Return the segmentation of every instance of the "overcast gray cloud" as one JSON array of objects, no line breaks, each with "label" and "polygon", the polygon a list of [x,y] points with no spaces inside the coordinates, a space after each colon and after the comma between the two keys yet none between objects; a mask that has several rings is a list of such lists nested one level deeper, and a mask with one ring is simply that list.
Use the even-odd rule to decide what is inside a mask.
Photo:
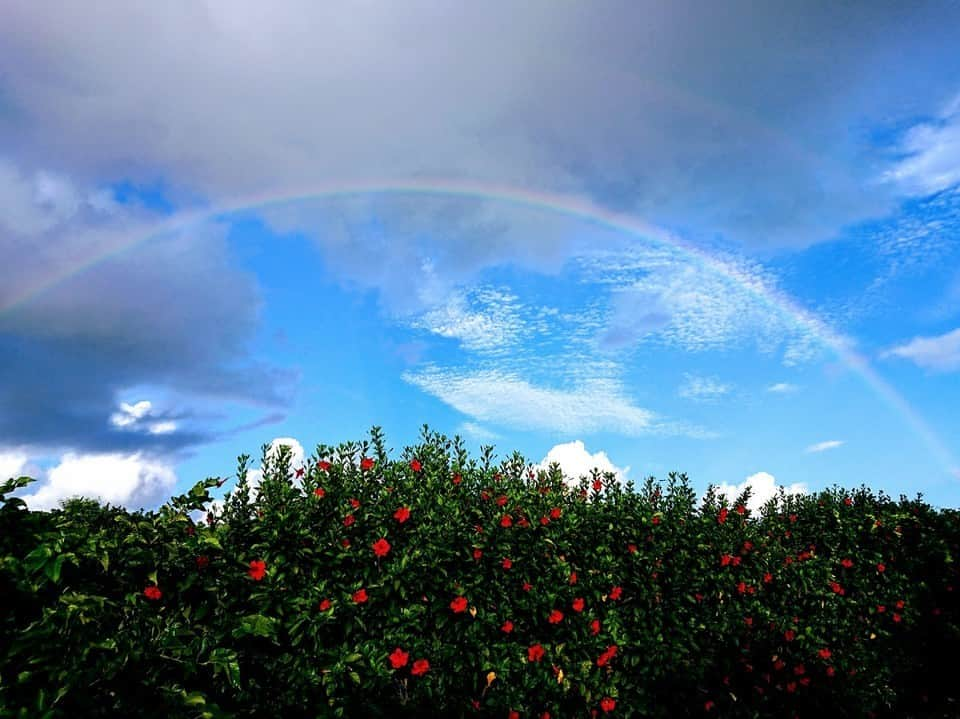
[{"label": "overcast gray cloud", "polygon": [[69,172],[89,180],[122,175],[151,182],[161,176],[175,186],[212,197],[304,187],[331,180],[429,175],[467,177],[520,186],[581,191],[598,201],[696,232],[723,233],[758,246],[800,246],[827,239],[843,224],[889,210],[894,190],[866,182],[887,169],[867,153],[863,135],[850,118],[896,120],[944,101],[960,63],[953,47],[960,6],[948,3],[669,3],[488,3],[466,6],[435,2],[334,4],[295,2],[264,8],[230,2],[38,3],[21,0],[6,4],[0,36],[3,147],[29,168],[59,157]]},{"label": "overcast gray cloud", "polygon": [[0,234],[0,257],[18,271],[0,292],[0,435],[6,445],[107,452],[140,449],[167,454],[212,439],[208,422],[198,431],[189,406],[156,407],[139,413],[134,404],[126,417],[119,402],[120,393],[145,384],[201,401],[208,398],[276,407],[284,405],[295,377],[289,371],[265,365],[251,356],[249,346],[258,325],[259,297],[254,278],[234,267],[222,228],[204,225],[142,245],[136,253],[122,254],[65,279],[21,305],[15,302],[23,293],[22,278],[63,275],[72,251],[109,248],[121,238],[144,231],[144,224],[118,219],[114,226],[96,228],[84,223],[60,225],[32,237],[8,233]]}]

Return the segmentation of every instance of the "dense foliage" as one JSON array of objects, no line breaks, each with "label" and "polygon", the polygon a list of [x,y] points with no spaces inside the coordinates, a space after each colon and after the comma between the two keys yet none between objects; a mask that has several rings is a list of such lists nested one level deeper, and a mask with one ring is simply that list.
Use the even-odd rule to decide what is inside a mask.
[{"label": "dense foliage", "polygon": [[534,471],[519,454],[495,465],[491,448],[470,459],[459,439],[449,440],[424,428],[422,442],[391,461],[377,427],[366,442],[320,447],[304,467],[291,467],[289,452],[264,456],[264,478],[256,490],[246,482],[249,457],[241,457],[235,485],[218,512],[193,520],[225,479],[208,479],[154,512],[133,512],[77,498],[50,512],[29,511],[12,493],[32,480],[23,477],[0,486],[0,717],[283,717],[367,716],[616,717],[956,717],[959,713],[951,660],[958,656],[958,514],[901,497],[899,503],[865,489],[773,498],[756,517],[746,509],[747,493],[729,502],[711,489],[700,504],[685,475],[625,488],[612,475],[585,477],[573,487],[557,467]]}]

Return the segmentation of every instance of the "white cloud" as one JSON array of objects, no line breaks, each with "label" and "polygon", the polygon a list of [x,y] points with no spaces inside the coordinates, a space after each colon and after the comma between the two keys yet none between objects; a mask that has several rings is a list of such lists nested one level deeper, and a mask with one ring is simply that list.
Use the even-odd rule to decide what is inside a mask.
[{"label": "white cloud", "polygon": [[176,475],[171,467],[161,461],[144,457],[139,453],[130,455],[114,454],[92,454],[84,455],[69,453],[62,457],[58,465],[49,470],[45,479],[33,494],[21,496],[32,510],[55,509],[63,499],[80,496],[130,508],[148,507],[168,499],[177,481]]},{"label": "white cloud", "polygon": [[177,429],[177,423],[172,421],[164,421],[151,424],[148,431],[152,434],[167,434],[173,432]]},{"label": "white cloud", "polygon": [[884,175],[884,179],[896,183],[909,193],[915,195],[929,195],[949,188],[960,183],[960,95],[956,95],[944,108],[935,119],[915,125],[906,132],[899,149],[907,156]]},{"label": "white cloud", "polygon": [[467,421],[460,424],[460,431],[478,441],[487,442],[498,439],[500,435],[474,422]]},{"label": "white cloud", "polygon": [[432,308],[413,320],[411,326],[426,330],[441,337],[457,339],[465,349],[486,354],[496,354],[508,352],[522,334],[524,325],[519,313],[520,308],[516,303],[517,297],[504,291],[487,288],[480,288],[472,293],[471,299],[462,293],[453,293],[441,306]]},{"label": "white cloud", "polygon": [[806,453],[817,453],[837,448],[846,443],[840,440],[827,440],[829,441],[824,441],[808,446],[805,450]]},{"label": "white cloud", "polygon": [[960,328],[935,337],[918,337],[903,345],[891,349],[883,353],[881,357],[899,357],[911,360],[920,367],[937,371],[946,372],[960,370]]},{"label": "white cloud", "polygon": [[558,389],[536,386],[516,375],[498,370],[459,371],[431,367],[417,372],[404,372],[403,379],[477,421],[508,426],[516,429],[556,431],[568,434],[588,434],[606,431],[635,436],[650,434],[680,434],[697,430],[662,421],[652,412],[637,406],[628,398],[619,382],[609,379],[595,379],[583,383],[575,389]]},{"label": "white cloud", "polygon": [[0,451],[0,483],[15,477],[21,476],[28,460],[28,456],[24,453],[20,451]]},{"label": "white cloud", "polygon": [[592,454],[588,452],[582,439],[556,445],[550,449],[544,458],[536,467],[546,470],[554,462],[559,464],[569,484],[577,484],[581,476],[590,476],[593,469],[598,469],[601,473],[614,472],[618,481],[623,482],[627,480],[630,466],[622,468],[613,464],[605,452],[601,451]]},{"label": "white cloud", "polygon": [[119,427],[127,427],[136,424],[139,420],[148,415],[152,406],[151,402],[144,400],[132,405],[124,402],[120,403],[120,411],[111,415],[110,420],[113,425]]},{"label": "white cloud", "polygon": [[[273,438],[267,451],[267,460],[278,457],[281,446],[290,446],[290,477],[295,477],[296,470],[304,466],[305,454],[303,446],[297,439],[288,437]],[[254,468],[247,471],[247,483],[251,489],[258,487],[263,479],[263,468]],[[296,485],[301,480],[295,480]]]},{"label": "white cloud", "polygon": [[[741,483],[737,485],[722,483],[718,486],[718,492],[723,493],[729,501],[732,501],[749,486],[752,490],[750,499],[747,504],[747,508],[752,512],[757,512],[768,501],[777,494],[780,486],[775,482],[775,477],[766,472],[759,472],[749,476]],[[788,487],[784,487],[785,493],[789,495],[803,494],[809,491],[805,483],[794,483]]]},{"label": "white cloud", "polygon": [[717,378],[697,376],[686,373],[684,383],[678,388],[678,395],[683,398],[699,402],[708,402],[715,401],[729,393],[731,385],[721,383]]},{"label": "white cloud", "polygon": [[798,386],[790,383],[781,382],[770,385],[767,389],[768,392],[780,394],[787,394],[796,392],[799,388]]}]

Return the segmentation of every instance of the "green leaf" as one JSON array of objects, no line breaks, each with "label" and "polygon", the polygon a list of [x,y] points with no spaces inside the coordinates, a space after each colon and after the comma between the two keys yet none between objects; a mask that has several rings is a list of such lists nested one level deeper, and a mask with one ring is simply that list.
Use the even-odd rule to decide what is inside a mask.
[{"label": "green leaf", "polygon": [[273,637],[278,623],[277,619],[258,614],[243,616],[240,626],[232,632],[234,637],[240,637],[250,635],[264,637]]}]

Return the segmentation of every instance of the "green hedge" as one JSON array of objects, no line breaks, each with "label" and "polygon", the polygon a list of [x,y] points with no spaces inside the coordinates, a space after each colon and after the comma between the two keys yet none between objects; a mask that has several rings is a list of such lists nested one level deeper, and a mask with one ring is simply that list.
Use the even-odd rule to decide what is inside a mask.
[{"label": "green hedge", "polygon": [[0,486],[0,718],[16,717],[455,717],[960,717],[952,663],[958,653],[958,513],[901,497],[899,503],[865,489],[773,498],[756,517],[746,510],[747,493],[728,502],[711,488],[701,503],[684,475],[624,488],[612,475],[585,477],[572,487],[557,467],[535,472],[520,454],[494,464],[492,447],[471,459],[458,438],[450,440],[424,427],[421,442],[391,460],[378,427],[365,442],[319,447],[304,467],[291,467],[289,452],[264,457],[264,479],[256,492],[245,482],[249,457],[243,456],[221,512],[196,524],[191,517],[226,480],[208,479],[153,512],[133,512],[77,498],[50,512],[30,512],[12,493],[32,480],[23,477]]}]

